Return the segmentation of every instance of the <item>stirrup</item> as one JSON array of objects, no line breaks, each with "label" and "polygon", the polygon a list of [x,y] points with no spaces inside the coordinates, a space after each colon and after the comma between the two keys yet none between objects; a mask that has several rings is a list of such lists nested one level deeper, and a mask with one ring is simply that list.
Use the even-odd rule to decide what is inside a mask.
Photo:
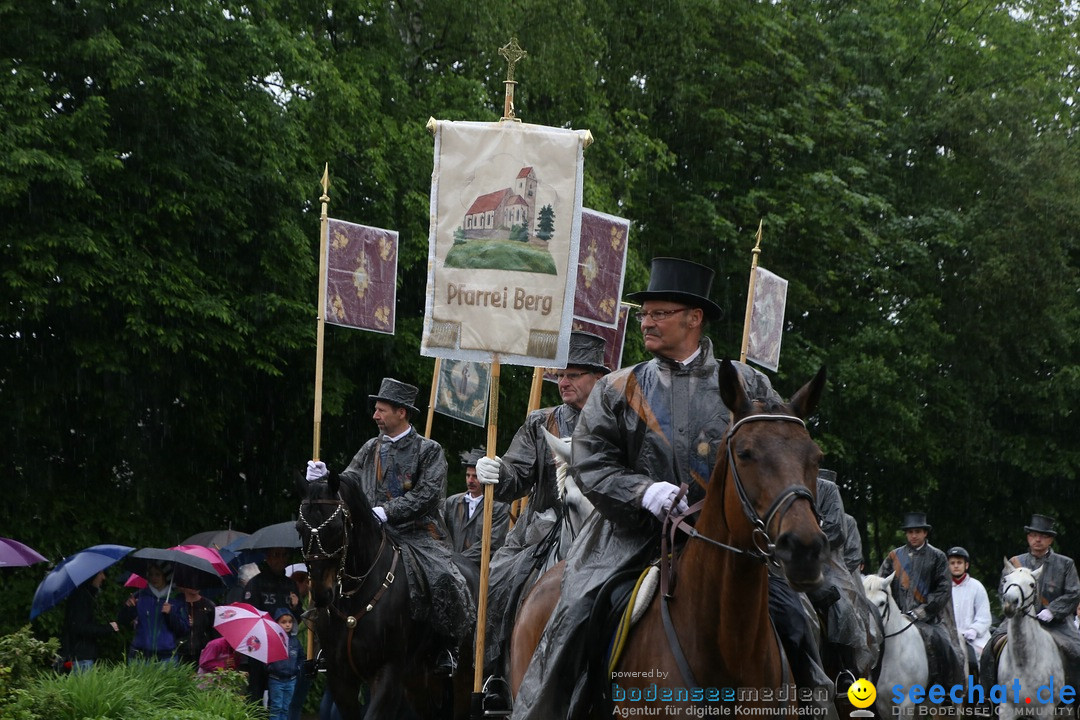
[{"label": "stirrup", "polygon": [[490,674],[484,681],[481,689],[482,707],[485,718],[507,717],[511,714],[513,707],[513,702],[508,682],[502,677]]},{"label": "stirrup", "polygon": [[[846,692],[848,687],[856,682],[858,678],[855,676],[854,672],[848,669],[843,669],[838,674],[834,681],[834,690],[837,695],[840,695]],[[842,692],[840,689],[842,680],[847,681]]]}]

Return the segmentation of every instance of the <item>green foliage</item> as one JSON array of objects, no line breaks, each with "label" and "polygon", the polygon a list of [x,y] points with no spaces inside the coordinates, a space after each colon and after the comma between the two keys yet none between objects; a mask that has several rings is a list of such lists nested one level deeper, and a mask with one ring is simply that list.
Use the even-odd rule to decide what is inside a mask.
[{"label": "green foliage", "polygon": [[453,245],[460,245],[466,242],[465,234],[463,228],[459,225],[455,230],[453,236]]},{"label": "green foliage", "polygon": [[509,234],[509,240],[518,242],[527,243],[529,240],[528,232],[525,226],[520,224],[515,224],[511,226]]},{"label": "green foliage", "polygon": [[246,720],[265,717],[265,709],[248,703],[243,690],[243,676],[238,673],[230,673],[238,679],[231,688],[212,684],[208,685],[188,667],[159,663],[123,665],[105,665],[97,663],[88,671],[60,675],[48,674],[39,676],[32,681],[28,690],[32,700],[20,698],[20,707],[32,716],[57,720],[91,718],[99,720],[140,720],[147,717],[156,720]]}]

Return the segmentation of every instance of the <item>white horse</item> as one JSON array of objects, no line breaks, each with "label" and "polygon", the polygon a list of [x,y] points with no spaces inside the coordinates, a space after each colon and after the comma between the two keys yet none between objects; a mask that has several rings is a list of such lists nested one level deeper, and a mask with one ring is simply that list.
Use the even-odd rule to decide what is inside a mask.
[{"label": "white horse", "polygon": [[[876,575],[863,576],[863,585],[867,598],[876,608],[882,619],[884,635],[884,648],[880,663],[880,672],[876,687],[880,688],[875,705],[879,717],[885,718],[895,714],[911,716],[915,713],[915,705],[906,693],[902,704],[893,706],[891,689],[895,684],[908,688],[916,684],[926,687],[928,681],[929,669],[924,641],[913,621],[903,615],[891,592],[891,584],[895,573],[883,578]],[[902,709],[894,711],[894,706]]]},{"label": "white horse", "polygon": [[560,560],[564,558],[572,542],[577,536],[594,507],[581,491],[569,471],[571,452],[571,442],[569,438],[559,438],[549,432],[542,427],[549,447],[554,455],[556,470],[556,481],[559,497],[563,500],[564,512],[559,539],[541,570],[541,574]]},{"label": "white horse", "polygon": [[[1021,690],[1020,703],[1013,705],[1013,695],[1010,691],[1000,709],[1000,718],[1013,718],[1019,716],[1051,717],[1055,715],[1055,703],[1044,700],[1058,699],[1064,682],[1064,668],[1061,654],[1052,636],[1036,617],[1036,603],[1039,597],[1038,584],[1043,568],[1033,571],[1023,567],[1016,568],[1006,559],[1004,578],[1002,582],[1002,608],[1007,619],[1008,639],[998,661],[998,682],[1010,682],[1014,678],[1019,679]],[[1050,686],[1052,682],[1053,698],[1040,698],[1035,694],[1040,686]],[[1024,702],[1030,696],[1031,704]]]}]

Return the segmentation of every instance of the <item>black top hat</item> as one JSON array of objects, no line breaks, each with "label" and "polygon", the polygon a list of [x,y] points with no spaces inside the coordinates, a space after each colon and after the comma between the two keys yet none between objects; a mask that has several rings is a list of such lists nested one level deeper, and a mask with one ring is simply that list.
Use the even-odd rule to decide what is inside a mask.
[{"label": "black top hat", "polygon": [[485,449],[478,447],[460,453],[461,461],[461,465],[464,467],[475,467],[478,460],[486,455]]},{"label": "black top hat", "polygon": [[931,526],[927,521],[925,512],[909,512],[905,514],[901,528],[902,530],[919,529],[931,530]]},{"label": "black top hat", "polygon": [[667,300],[684,303],[689,306],[703,309],[706,319],[716,320],[722,316],[722,308],[708,298],[715,272],[710,268],[690,261],[674,258],[659,257],[652,260],[648,290],[627,294],[628,299],[640,302],[651,300]]},{"label": "black top hat", "polygon": [[946,554],[948,558],[955,557],[960,557],[969,562],[970,562],[970,557],[968,553],[965,548],[958,546],[954,546],[948,550]]},{"label": "black top hat", "polygon": [[1033,513],[1030,526],[1024,526],[1025,532],[1036,532],[1048,535],[1055,538],[1058,534],[1055,528],[1055,522],[1054,518],[1047,516]]},{"label": "black top hat", "polygon": [[570,339],[567,366],[581,367],[591,371],[606,374],[611,371],[603,363],[606,343],[605,339],[597,335],[582,331],[572,331]]},{"label": "black top hat", "polygon": [[406,408],[410,413],[418,414],[419,410],[414,405],[418,391],[416,387],[392,378],[383,378],[378,395],[369,395],[369,400],[373,402],[378,401],[383,401],[397,406]]}]

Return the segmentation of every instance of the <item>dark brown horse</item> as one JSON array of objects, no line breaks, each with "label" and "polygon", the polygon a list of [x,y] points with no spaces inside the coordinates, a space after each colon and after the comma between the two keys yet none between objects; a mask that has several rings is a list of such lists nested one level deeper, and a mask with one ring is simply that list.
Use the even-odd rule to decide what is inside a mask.
[{"label": "dark brown horse", "polygon": [[[366,720],[410,718],[468,718],[472,662],[463,662],[455,675],[452,693],[447,680],[434,676],[431,660],[435,650],[431,645],[436,630],[411,618],[408,579],[400,548],[374,514],[363,492],[354,483],[342,482],[333,474],[325,481],[308,483],[297,526],[311,579],[311,595],[316,610],[313,620],[326,665],[328,686],[337,706],[347,720],[363,716],[362,693],[366,696]],[[471,660],[467,647],[459,656],[464,660]]]},{"label": "dark brown horse", "polygon": [[[720,366],[720,395],[732,414],[732,422],[695,522],[674,565],[677,580],[667,601],[659,591],[630,635],[612,675],[634,708],[671,706],[682,689],[772,688],[774,700],[765,691],[742,699],[704,696],[698,704],[737,703],[742,707],[773,707],[777,713],[795,712],[795,703],[774,699],[793,683],[769,615],[768,562],[777,564],[794,591],[808,590],[820,583],[827,544],[816,515],[816,477],[822,453],[807,431],[804,421],[815,409],[825,382],[824,368],[792,397],[789,405],[768,405],[748,399],[733,365],[726,361]],[[557,600],[560,572],[551,571],[540,581],[525,600],[519,617],[528,617],[542,629]],[[515,628],[511,649],[513,674],[518,683],[540,635],[536,625]],[[664,613],[668,613],[670,630],[665,629]],[[674,697],[665,697],[665,688],[670,688]],[[610,718],[610,707],[600,712]]]}]

